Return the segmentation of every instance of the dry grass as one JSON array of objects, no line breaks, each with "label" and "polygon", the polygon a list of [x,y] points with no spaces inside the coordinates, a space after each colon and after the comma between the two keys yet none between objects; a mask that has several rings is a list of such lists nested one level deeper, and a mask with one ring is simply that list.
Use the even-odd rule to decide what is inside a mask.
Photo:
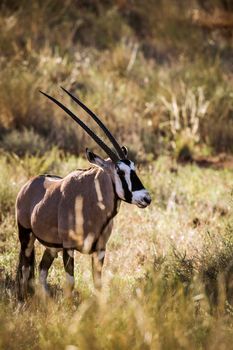
[{"label": "dry grass", "polygon": [[[76,288],[74,298],[71,303],[64,299],[62,291],[64,276],[61,256],[56,261],[50,272],[49,281],[54,297],[45,303],[37,296],[23,304],[16,302],[14,283],[18,252],[18,245],[14,219],[11,207],[19,187],[26,180],[28,173],[25,164],[33,164],[34,171],[51,171],[63,175],[77,166],[85,165],[81,159],[59,157],[57,153],[47,154],[49,161],[46,167],[41,159],[34,157],[18,161],[10,156],[1,156],[2,179],[8,177],[8,194],[2,187],[0,192],[6,199],[0,226],[2,244],[0,261],[1,269],[1,333],[0,340],[1,348],[16,349],[22,348],[39,349],[163,349],[169,348],[218,349],[221,343],[222,349],[228,349],[232,341],[232,307],[227,289],[230,285],[229,274],[232,258],[232,213],[231,208],[232,172],[225,170],[200,169],[195,166],[179,166],[168,158],[161,158],[147,169],[142,169],[140,173],[153,195],[153,203],[147,210],[140,210],[133,206],[123,204],[115,222],[114,231],[109,242],[103,278],[103,292],[99,295],[95,295],[92,282],[90,257],[76,253],[75,265]],[[42,253],[42,247],[37,245],[37,264]],[[213,291],[217,296],[217,300],[213,299]]]},{"label": "dry grass", "polygon": [[[150,1],[142,5],[137,0],[134,4],[122,2],[99,4],[95,1],[88,5],[82,2],[70,5],[70,1],[46,0],[42,5],[37,0],[32,3],[27,1],[3,2],[1,6],[0,21],[0,53],[1,70],[0,93],[0,125],[1,131],[0,146],[8,151],[10,144],[18,154],[25,153],[25,145],[30,133],[34,132],[42,149],[47,149],[55,145],[66,151],[77,154],[82,152],[82,143],[87,139],[81,130],[72,128],[73,123],[65,123],[63,113],[37,93],[41,89],[62,98],[58,86],[62,85],[77,94],[101,116],[118,138],[134,145],[134,153],[140,153],[140,159],[150,159],[167,150],[176,154],[178,150],[187,144],[192,152],[200,152],[201,146],[207,145],[211,152],[232,151],[232,74],[231,65],[232,41],[222,33],[208,32],[193,25],[190,19],[191,10],[201,5],[192,0],[188,7],[186,2],[164,1],[157,3]],[[15,143],[15,127],[26,140],[22,144],[22,151]],[[64,102],[71,106],[69,99],[64,97]],[[173,124],[179,119],[179,129]],[[29,130],[26,136],[25,128]],[[215,6],[221,6],[216,2]]]},{"label": "dry grass", "polygon": [[[232,39],[229,29],[206,29],[219,11],[232,12],[231,0],[181,1],[93,1],[47,0],[43,1],[3,0],[0,6],[0,236],[0,349],[61,349],[70,350],[101,349],[146,349],[231,349],[233,340],[232,259],[233,250],[232,193],[232,170],[201,169],[194,165],[180,166],[170,156],[195,158],[195,153],[209,155],[218,152],[233,152]],[[115,222],[114,231],[109,242],[103,278],[103,292],[96,295],[92,283],[90,257],[76,253],[75,261],[76,290],[72,302],[65,300],[62,289],[64,277],[61,256],[56,260],[50,272],[49,281],[53,297],[44,302],[38,294],[24,303],[18,303],[15,297],[15,274],[19,248],[14,218],[14,203],[17,192],[30,176],[41,173],[54,173],[63,176],[75,168],[85,166],[85,161],[78,157],[87,146],[95,149],[96,145],[52,104],[38,93],[39,88],[52,94],[74,110],[94,128],[89,119],[65,97],[61,94],[60,85],[75,93],[99,115],[121,142],[130,145],[130,156],[145,166],[140,172],[153,197],[153,204],[145,210],[123,204]],[[202,27],[197,26],[192,20],[195,13],[200,15]],[[36,251],[38,265],[43,248],[37,244]]]}]

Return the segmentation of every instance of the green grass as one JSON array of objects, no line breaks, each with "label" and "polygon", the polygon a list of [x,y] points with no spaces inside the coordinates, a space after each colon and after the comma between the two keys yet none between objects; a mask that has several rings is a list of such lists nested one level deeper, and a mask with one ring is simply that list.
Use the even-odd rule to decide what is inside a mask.
[{"label": "green grass", "polygon": [[[12,206],[17,192],[22,183],[30,176],[27,167],[40,173],[44,170],[63,175],[77,167],[87,165],[84,160],[57,154],[55,151],[46,155],[47,163],[42,158],[26,156],[20,160],[6,154],[0,157],[2,185],[7,177],[7,185],[1,187],[0,195],[4,198],[4,208],[0,223],[1,244],[0,269],[0,322],[0,348],[17,349],[179,349],[219,349],[230,349],[233,339],[232,324],[233,320],[231,267],[233,250],[232,241],[233,228],[232,213],[232,171],[227,170],[201,169],[193,165],[179,166],[166,157],[161,157],[148,168],[141,168],[140,175],[153,195],[153,203],[148,209],[142,210],[124,203],[115,221],[114,229],[109,242],[103,276],[103,290],[100,295],[95,293],[92,282],[90,257],[77,253],[75,259],[75,270],[76,286],[73,301],[67,301],[63,295],[64,272],[60,255],[50,270],[49,281],[53,297],[45,302],[37,295],[21,305],[15,298],[15,274],[19,248]],[[38,243],[36,247],[37,265],[44,249]]]}]

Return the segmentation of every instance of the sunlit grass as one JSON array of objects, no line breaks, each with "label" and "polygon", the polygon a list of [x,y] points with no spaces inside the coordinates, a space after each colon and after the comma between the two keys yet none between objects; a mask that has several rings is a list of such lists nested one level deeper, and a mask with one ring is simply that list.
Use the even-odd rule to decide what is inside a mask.
[{"label": "sunlit grass", "polygon": [[[20,305],[15,298],[15,275],[19,247],[13,212],[6,207],[0,224],[1,242],[0,264],[1,268],[1,308],[0,317],[2,325],[0,339],[1,348],[17,349],[21,347],[35,349],[157,349],[164,348],[217,349],[220,343],[225,350],[230,347],[233,336],[231,328],[232,320],[232,307],[226,293],[230,288],[229,276],[232,247],[232,220],[231,203],[232,172],[224,170],[200,169],[195,166],[179,166],[167,158],[162,157],[147,169],[141,169],[140,174],[153,194],[153,204],[145,211],[128,204],[123,204],[115,221],[114,229],[109,242],[103,274],[103,292],[96,295],[93,287],[90,256],[75,253],[75,273],[76,285],[73,301],[67,301],[63,295],[64,274],[61,255],[55,262],[50,271],[48,280],[53,297],[45,302],[37,295]],[[18,160],[8,155],[2,155],[0,161],[4,176],[8,178],[9,190],[5,202],[13,203],[20,184],[30,175],[24,164],[30,164],[30,158]],[[55,152],[47,155],[49,165],[46,170],[62,175],[80,166],[87,166],[86,160],[60,155]],[[44,164],[40,158],[32,157],[33,170],[44,170]],[[42,245],[36,244],[36,259],[38,264],[43,251]],[[212,290],[219,296],[215,305],[208,287],[211,281]],[[12,185],[17,178],[17,186]]]}]

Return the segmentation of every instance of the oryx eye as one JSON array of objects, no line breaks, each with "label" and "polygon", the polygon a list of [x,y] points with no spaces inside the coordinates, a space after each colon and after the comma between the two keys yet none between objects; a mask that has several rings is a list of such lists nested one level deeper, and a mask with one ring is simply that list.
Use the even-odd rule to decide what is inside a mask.
[{"label": "oryx eye", "polygon": [[125,172],[123,170],[119,169],[118,168],[117,173],[119,176],[124,176],[125,174]]}]

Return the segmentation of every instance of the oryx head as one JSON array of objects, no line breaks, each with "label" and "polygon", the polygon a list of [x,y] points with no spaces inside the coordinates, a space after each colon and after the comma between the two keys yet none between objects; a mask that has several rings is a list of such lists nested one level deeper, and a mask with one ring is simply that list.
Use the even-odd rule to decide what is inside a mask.
[{"label": "oryx head", "polygon": [[128,159],[128,152],[126,146],[120,146],[119,144],[111,133],[99,118],[85,105],[76,97],[66,90],[62,88],[67,94],[89,114],[102,129],[114,147],[114,152],[83,122],[72,112],[60,102],[45,93],[41,92],[43,94],[59,106],[89,134],[92,138],[105,152],[110,157],[106,161],[86,148],[86,154],[89,162],[101,168],[109,173],[114,184],[116,193],[120,199],[129,203],[136,204],[138,207],[143,208],[147,207],[151,202],[151,198],[149,192],[144,187],[136,173],[134,162]]}]

